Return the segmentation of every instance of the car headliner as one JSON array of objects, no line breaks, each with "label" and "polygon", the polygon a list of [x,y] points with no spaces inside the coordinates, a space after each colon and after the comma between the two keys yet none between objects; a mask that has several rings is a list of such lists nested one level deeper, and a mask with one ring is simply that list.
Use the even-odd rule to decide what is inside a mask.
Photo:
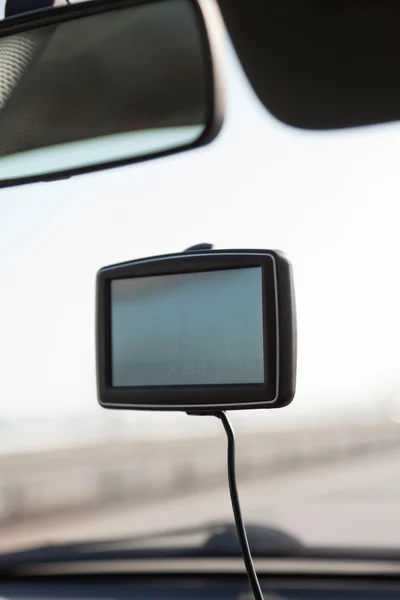
[{"label": "car headliner", "polygon": [[387,0],[280,0],[218,0],[225,21],[243,67],[259,99],[274,116],[288,124],[307,129],[330,129],[393,121],[400,118],[400,81],[398,77],[398,59],[400,47],[400,5]]}]

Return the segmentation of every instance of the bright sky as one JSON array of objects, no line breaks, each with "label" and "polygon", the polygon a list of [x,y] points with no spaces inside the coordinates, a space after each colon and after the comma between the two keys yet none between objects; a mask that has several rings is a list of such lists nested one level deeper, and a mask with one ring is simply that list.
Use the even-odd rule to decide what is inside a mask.
[{"label": "bright sky", "polygon": [[257,102],[231,52],[229,67],[228,114],[223,132],[213,145],[184,155],[61,182],[34,185],[0,191],[0,274],[2,281],[0,312],[1,417],[101,411],[96,404],[94,361],[94,302],[96,271],[104,265],[148,255],[181,250],[192,244],[208,241],[220,248],[275,248],[285,250],[295,266],[299,335],[298,394],[291,408],[262,418],[287,419],[365,408],[386,400],[400,388],[399,364],[400,300],[399,267],[400,175],[398,165],[400,125],[393,125],[346,132],[318,134],[295,131],[275,121]]}]

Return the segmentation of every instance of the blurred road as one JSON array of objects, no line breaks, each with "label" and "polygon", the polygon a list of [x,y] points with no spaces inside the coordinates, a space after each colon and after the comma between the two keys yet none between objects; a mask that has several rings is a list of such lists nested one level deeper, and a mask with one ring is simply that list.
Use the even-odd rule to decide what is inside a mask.
[{"label": "blurred road", "polygon": [[[292,473],[281,474],[239,485],[244,515],[247,522],[260,522],[279,527],[297,536],[306,544],[337,545],[364,545],[400,546],[400,450],[392,450],[375,455],[349,459]],[[124,537],[178,527],[195,525],[202,522],[233,519],[226,481],[222,481],[219,489],[178,498],[152,502],[140,507],[134,507],[126,503],[85,513],[80,516],[58,517],[11,525],[3,527],[0,542],[0,551],[27,545],[81,540]]]}]

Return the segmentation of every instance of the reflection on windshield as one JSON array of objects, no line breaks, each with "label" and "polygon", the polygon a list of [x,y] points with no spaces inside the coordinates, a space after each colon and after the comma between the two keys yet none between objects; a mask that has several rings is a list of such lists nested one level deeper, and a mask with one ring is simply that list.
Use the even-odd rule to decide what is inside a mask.
[{"label": "reflection on windshield", "polygon": [[[44,544],[127,539],[137,536],[146,536],[168,530],[205,525],[214,522],[230,523],[233,519],[226,482],[225,439],[217,433],[192,439],[182,437],[182,432],[173,439],[130,441],[133,434],[87,444],[75,442],[75,446],[32,453],[3,455],[0,460],[1,476],[1,494],[0,519],[4,527],[0,542],[0,552]],[[360,546],[373,545],[398,547],[398,499],[400,491],[392,476],[399,461],[398,425],[389,423],[338,425],[338,426],[282,431],[241,432],[238,471],[242,499],[248,522],[280,529],[307,546]],[[262,537],[256,542],[262,546]]]}]

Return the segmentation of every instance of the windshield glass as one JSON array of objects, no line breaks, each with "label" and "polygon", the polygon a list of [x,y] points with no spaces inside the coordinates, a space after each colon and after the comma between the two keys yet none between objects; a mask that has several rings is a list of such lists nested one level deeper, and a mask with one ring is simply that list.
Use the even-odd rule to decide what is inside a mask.
[{"label": "windshield glass", "polygon": [[55,183],[35,185],[1,191],[0,240],[2,291],[0,298],[1,363],[0,446],[0,553],[45,544],[125,538],[212,522],[233,522],[226,477],[226,439],[217,419],[176,414],[106,411],[97,405],[95,377],[94,299],[96,271],[103,266],[145,256],[181,251],[200,242],[214,243],[216,248],[279,248],[287,253],[294,265],[299,330],[298,389],[294,403],[284,410],[241,412],[231,415],[238,438],[238,477],[246,522],[277,528],[308,545],[400,547],[400,481],[398,474],[400,447],[399,355],[398,351],[400,290],[397,276],[400,245],[398,230],[399,175],[398,162],[399,124],[336,132],[314,133],[289,129],[269,115],[255,98],[233,52],[229,49],[227,122],[219,138],[211,146],[171,158]]}]

